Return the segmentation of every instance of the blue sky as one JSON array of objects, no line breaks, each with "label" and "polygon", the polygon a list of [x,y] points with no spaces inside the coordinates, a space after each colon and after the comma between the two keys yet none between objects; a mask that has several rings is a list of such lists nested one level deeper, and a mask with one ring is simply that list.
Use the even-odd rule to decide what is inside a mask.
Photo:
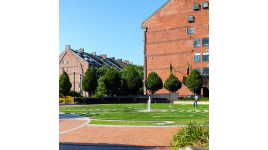
[{"label": "blue sky", "polygon": [[65,45],[71,45],[71,48],[76,50],[82,47],[87,53],[96,52],[98,55],[103,54],[107,54],[107,57],[114,57],[118,59],[128,60],[134,64],[143,65],[143,32],[141,28],[141,23],[168,0],[93,0],[59,0],[59,54],[64,51]]}]

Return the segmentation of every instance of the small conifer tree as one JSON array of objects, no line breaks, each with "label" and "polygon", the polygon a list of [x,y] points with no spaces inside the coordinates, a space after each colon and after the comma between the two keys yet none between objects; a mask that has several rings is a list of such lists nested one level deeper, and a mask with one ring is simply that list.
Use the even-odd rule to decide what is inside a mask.
[{"label": "small conifer tree", "polygon": [[59,83],[59,90],[61,91],[60,93],[64,96],[64,100],[66,103],[66,97],[69,93],[72,86],[72,85],[69,78],[68,74],[64,71],[63,70],[63,74],[60,76]]},{"label": "small conifer tree", "polygon": [[182,84],[180,80],[175,76],[171,73],[168,79],[165,81],[164,88],[171,92],[175,92],[179,90],[182,86]]},{"label": "small conifer tree", "polygon": [[158,73],[152,72],[150,73],[149,74],[147,80],[145,82],[146,88],[151,92],[149,93],[153,94],[160,89],[164,88],[163,87],[162,79],[156,74]]},{"label": "small conifer tree", "polygon": [[121,85],[121,78],[118,70],[112,67],[106,72],[106,73],[104,77],[105,77],[104,82],[106,89],[110,91],[112,96],[114,96],[114,95],[120,87]]},{"label": "small conifer tree", "polygon": [[82,84],[82,88],[83,90],[88,92],[90,98],[90,93],[96,90],[98,85],[96,74],[95,75],[94,71],[90,68],[89,67],[85,73],[85,76],[83,77]]},{"label": "small conifer tree", "polygon": [[199,72],[195,69],[191,71],[189,76],[187,77],[186,81],[186,85],[189,90],[194,93],[198,93],[200,92],[203,85],[203,81],[202,77]]}]

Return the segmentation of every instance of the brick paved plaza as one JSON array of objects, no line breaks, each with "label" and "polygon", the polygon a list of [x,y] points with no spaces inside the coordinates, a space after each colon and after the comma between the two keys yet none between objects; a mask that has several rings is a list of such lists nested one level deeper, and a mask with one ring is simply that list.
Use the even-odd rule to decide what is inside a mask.
[{"label": "brick paved plaza", "polygon": [[128,149],[157,149],[170,150],[169,144],[174,134],[180,127],[129,127],[107,126],[94,126],[86,125],[88,120],[86,118],[76,117],[70,117],[60,114],[59,125],[59,132],[61,133],[59,136],[60,150],[89,149],[119,149],[123,150]]}]

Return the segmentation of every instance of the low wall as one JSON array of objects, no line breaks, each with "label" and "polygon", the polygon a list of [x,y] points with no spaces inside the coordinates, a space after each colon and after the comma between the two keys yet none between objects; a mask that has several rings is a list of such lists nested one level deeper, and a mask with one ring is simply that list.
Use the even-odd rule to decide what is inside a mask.
[{"label": "low wall", "polygon": [[180,94],[176,93],[167,93],[163,94],[156,94],[142,95],[138,95],[122,96],[118,96],[115,98],[135,98],[133,99],[140,98],[149,98],[149,95],[151,99],[154,98],[167,98],[165,99],[169,100],[170,103],[174,103],[174,101],[177,101],[179,96],[178,95]]}]

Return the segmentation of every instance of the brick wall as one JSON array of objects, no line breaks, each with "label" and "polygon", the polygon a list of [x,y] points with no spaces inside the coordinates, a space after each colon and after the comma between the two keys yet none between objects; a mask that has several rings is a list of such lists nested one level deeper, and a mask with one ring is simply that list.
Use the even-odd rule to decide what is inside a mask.
[{"label": "brick wall", "polygon": [[[202,60],[202,52],[209,52],[209,46],[202,46],[202,38],[209,37],[209,9],[202,9],[202,2],[205,0],[171,0],[170,2],[148,20],[141,25],[143,26],[147,26],[147,32],[145,32],[145,42],[146,40],[145,51],[145,64],[147,64],[147,76],[152,71],[156,72],[161,78],[164,84],[170,73],[170,62],[174,70],[173,71],[174,75],[178,77],[181,82],[187,77],[187,59],[191,69],[197,68],[201,68],[201,75],[202,73],[202,68],[210,66],[208,61],[204,62]],[[179,95],[188,95],[192,94],[184,84],[181,89],[178,91]],[[194,62],[194,53],[201,53],[201,62]],[[193,10],[193,3],[200,3],[200,10]],[[187,27],[194,27],[194,34],[187,34]],[[201,47],[194,47],[194,40],[199,38]],[[192,14],[195,18],[195,22],[188,22],[187,17]],[[163,88],[156,93],[166,93],[170,92]],[[205,87],[207,85],[208,79],[203,79]]]}]

